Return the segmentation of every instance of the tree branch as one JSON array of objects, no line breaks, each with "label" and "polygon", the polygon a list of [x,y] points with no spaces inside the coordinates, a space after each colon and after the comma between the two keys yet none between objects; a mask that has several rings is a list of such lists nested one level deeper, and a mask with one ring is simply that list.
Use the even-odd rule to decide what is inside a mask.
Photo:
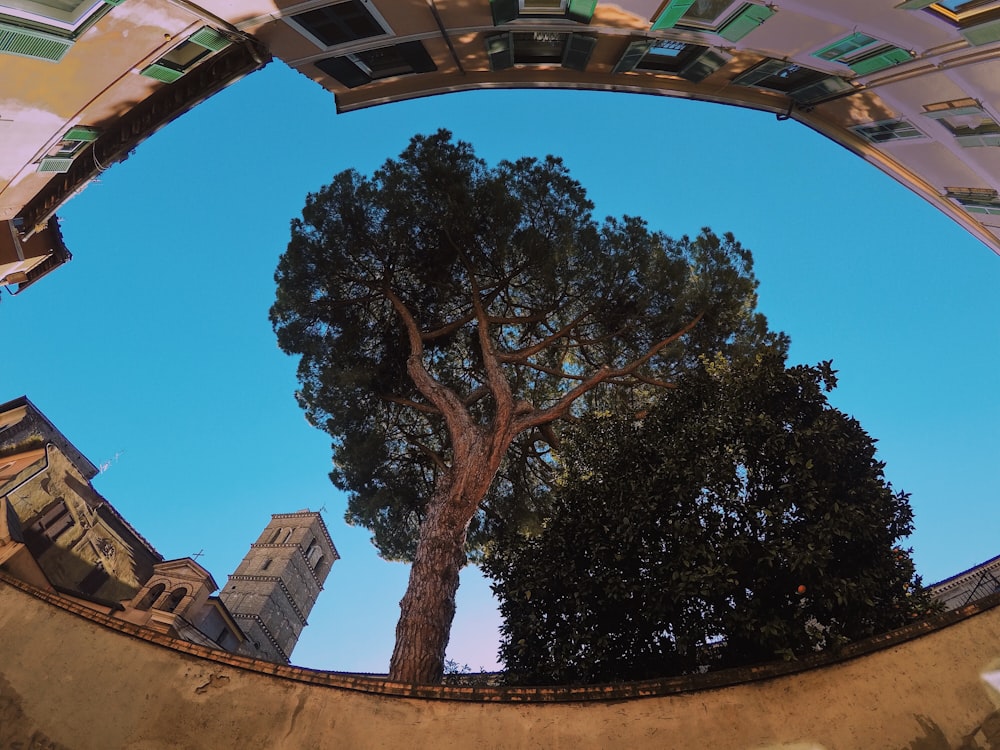
[{"label": "tree branch", "polygon": [[448,465],[440,455],[419,441],[414,440],[409,443],[418,449],[422,453],[429,458],[440,471],[444,472],[449,469]]},{"label": "tree branch", "polygon": [[379,398],[385,401],[397,404],[423,413],[437,415],[441,415],[441,410],[434,406],[418,402],[391,394],[379,394]]},{"label": "tree branch", "polygon": [[[470,279],[473,309],[476,319],[477,334],[488,385],[496,403],[496,410],[494,418],[495,428],[494,435],[501,431],[506,432],[513,415],[513,397],[509,383],[504,374],[489,334],[489,323],[473,265],[464,250],[456,247],[459,252]],[[449,242],[454,243],[448,233]]]},{"label": "tree branch", "polygon": [[518,361],[522,361],[516,358],[532,356],[548,347],[556,341],[567,336],[591,313],[587,310],[565,325],[560,329],[546,337],[532,346],[521,349],[514,352],[498,353],[497,357],[501,362]]},{"label": "tree branch", "polygon": [[386,284],[382,291],[393,306],[402,322],[410,345],[410,354],[407,360],[407,371],[419,392],[438,409],[444,418],[453,437],[459,435],[471,426],[471,420],[461,400],[456,393],[436,380],[423,365],[423,343],[419,329],[413,315],[399,297]]},{"label": "tree branch", "polygon": [[613,370],[605,365],[567,393],[550,407],[536,410],[519,418],[515,426],[519,432],[554,420],[564,416],[575,401],[598,385],[611,379],[633,374],[637,369],[647,362],[666,346],[677,340],[691,330],[703,317],[705,313],[699,313],[691,322],[676,332],[658,342],[643,355],[621,368]]}]

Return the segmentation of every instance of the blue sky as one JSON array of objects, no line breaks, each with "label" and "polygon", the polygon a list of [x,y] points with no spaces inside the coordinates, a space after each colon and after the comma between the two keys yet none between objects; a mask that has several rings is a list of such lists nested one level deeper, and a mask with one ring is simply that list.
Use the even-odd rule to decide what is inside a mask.
[{"label": "blue sky", "polygon": [[[762,311],[792,338],[791,360],[806,363],[832,358],[841,380],[831,399],[875,436],[892,484],[911,493],[917,529],[909,541],[926,582],[935,581],[997,555],[1000,398],[996,391],[1000,353],[1000,258],[926,203],[842,148],[795,122],[741,109],[651,96],[557,91],[497,91],[447,95],[337,115],[331,94],[276,62],[223,92],[154,135],[126,161],[111,168],[59,212],[74,261],[15,299],[4,294],[0,312],[5,354],[0,401],[26,393],[93,462],[111,464],[93,483],[168,559],[205,551],[200,560],[222,585],[273,513],[321,508],[342,558],[334,567],[292,661],[321,669],[381,672],[387,668],[408,567],[379,560],[366,532],[342,522],[345,500],[329,483],[329,437],[307,425],[293,399],[295,362],[278,351],[266,315],[273,298],[273,270],[306,195],[349,166],[367,173],[402,150],[412,134],[447,127],[489,161],[550,153],[562,156],[603,215],[631,213],[676,236],[706,227],[734,233],[755,255]],[[474,668],[495,666],[497,619],[487,586],[473,569],[464,572],[449,657]]]}]

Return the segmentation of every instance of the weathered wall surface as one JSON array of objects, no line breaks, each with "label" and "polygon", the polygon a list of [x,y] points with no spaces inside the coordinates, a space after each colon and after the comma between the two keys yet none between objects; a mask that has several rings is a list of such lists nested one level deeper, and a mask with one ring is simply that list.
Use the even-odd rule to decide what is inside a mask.
[{"label": "weathered wall surface", "polygon": [[[0,748],[62,750],[175,750],[183,748],[547,748],[683,748],[819,750],[890,748],[925,750],[1000,748],[1000,610],[995,599],[863,646],[866,655],[780,676],[768,669],[584,690],[457,688],[414,688],[374,679],[311,671],[265,663],[167,639],[35,593],[5,576],[0,579]],[[723,684],[755,676],[750,682]]]}]

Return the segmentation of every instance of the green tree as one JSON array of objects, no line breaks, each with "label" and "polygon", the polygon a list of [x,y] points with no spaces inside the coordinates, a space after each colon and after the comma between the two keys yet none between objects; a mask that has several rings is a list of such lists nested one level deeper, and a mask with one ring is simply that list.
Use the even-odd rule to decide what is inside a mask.
[{"label": "green tree", "polygon": [[754,312],[756,299],[751,256],[729,235],[719,238],[707,230],[694,239],[672,240],[633,216],[596,222],[584,191],[557,158],[524,158],[490,168],[465,144],[444,131],[414,138],[398,159],[388,161],[370,177],[346,170],[308,199],[276,271],[277,297],[270,316],[283,351],[300,355],[298,400],[311,422],[333,436],[334,484],[350,493],[347,520],[368,527],[383,557],[413,561],[389,673],[396,681],[429,682],[440,679],[461,566],[504,526],[524,526],[535,515],[556,439],[553,423],[615,402],[614,390],[664,387],[702,355],[745,348],[769,337],[764,319]]},{"label": "green tree", "polygon": [[795,657],[898,627],[931,607],[908,552],[897,544],[913,529],[908,494],[892,491],[875,456],[875,441],[851,418],[829,405],[826,394],[836,383],[830,363],[786,369],[781,353],[771,352],[738,362],[713,361],[701,370],[687,374],[640,419],[595,415],[580,421],[565,439],[563,472],[542,534],[505,539],[486,560],[503,617],[501,653],[510,681],[529,683],[591,682],[649,678]]}]

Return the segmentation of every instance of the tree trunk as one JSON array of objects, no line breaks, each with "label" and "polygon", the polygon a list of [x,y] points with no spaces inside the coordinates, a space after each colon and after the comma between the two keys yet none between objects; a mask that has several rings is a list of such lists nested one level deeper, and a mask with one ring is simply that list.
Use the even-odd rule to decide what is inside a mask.
[{"label": "tree trunk", "polygon": [[400,604],[401,613],[396,632],[396,642],[390,665],[389,679],[401,682],[426,684],[439,682],[443,672],[444,660],[454,614],[460,571],[466,560],[465,545],[468,526],[478,507],[480,496],[471,501],[462,495],[461,488],[466,484],[452,477],[443,486],[436,489],[427,516],[423,522],[406,592]]}]

